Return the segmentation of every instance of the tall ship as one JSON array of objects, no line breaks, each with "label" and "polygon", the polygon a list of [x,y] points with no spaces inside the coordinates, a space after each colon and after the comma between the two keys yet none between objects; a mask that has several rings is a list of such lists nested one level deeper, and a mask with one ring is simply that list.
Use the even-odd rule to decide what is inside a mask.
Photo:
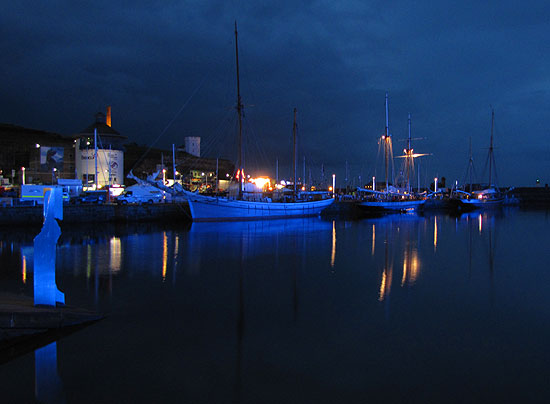
[{"label": "tall ship", "polygon": [[408,147],[404,151],[404,161],[406,177],[406,183],[403,189],[397,188],[389,183],[389,177],[390,163],[393,164],[393,156],[392,137],[389,131],[388,92],[385,95],[385,131],[380,140],[384,150],[385,178],[385,189],[377,192],[375,180],[373,179],[372,190],[364,188],[358,188],[358,192],[364,197],[358,205],[360,209],[367,213],[402,212],[418,210],[425,202],[425,198],[420,197],[412,192],[410,177],[412,173],[414,165],[414,158],[424,154],[415,154],[411,146],[411,133],[410,114],[408,120],[409,128]]},{"label": "tall ship", "polygon": [[203,195],[197,192],[185,191],[193,222],[222,221],[231,221],[273,219],[315,216],[319,215],[321,211],[335,201],[327,192],[301,192],[297,190],[296,165],[296,109],[294,109],[294,122],[293,126],[294,144],[294,189],[291,196],[283,195],[276,199],[273,194],[269,195],[260,195],[256,192],[248,192],[245,181],[243,162],[243,147],[242,118],[243,106],[240,93],[237,23],[235,21],[235,42],[237,89],[237,101],[236,108],[238,116],[238,137],[239,151],[237,175],[237,192],[226,195]]}]

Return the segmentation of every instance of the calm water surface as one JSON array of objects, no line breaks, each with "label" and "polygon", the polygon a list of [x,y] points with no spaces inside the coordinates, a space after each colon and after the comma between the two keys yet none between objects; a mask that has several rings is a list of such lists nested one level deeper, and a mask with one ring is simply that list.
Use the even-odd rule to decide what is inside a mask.
[{"label": "calm water surface", "polygon": [[[28,353],[0,366],[1,402],[33,402],[45,373],[55,388],[49,399],[53,402],[84,403],[224,403],[457,402],[546,402],[550,395],[550,295],[550,218],[546,212],[503,211],[458,217],[397,215],[351,222],[313,219],[222,224],[194,224],[190,227],[107,227],[64,231],[57,252],[57,280],[68,304],[108,312],[106,319],[60,340],[46,350]],[[3,231],[1,235],[1,290],[32,295],[33,235]]]}]

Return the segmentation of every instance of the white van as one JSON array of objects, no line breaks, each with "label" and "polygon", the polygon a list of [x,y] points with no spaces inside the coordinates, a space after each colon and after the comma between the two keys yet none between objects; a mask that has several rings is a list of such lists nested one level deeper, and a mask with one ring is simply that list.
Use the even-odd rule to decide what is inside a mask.
[{"label": "white van", "polygon": [[149,185],[141,185],[137,184],[126,188],[124,192],[115,199],[118,204],[137,203],[159,203],[163,202],[164,198],[164,193],[159,189]]}]

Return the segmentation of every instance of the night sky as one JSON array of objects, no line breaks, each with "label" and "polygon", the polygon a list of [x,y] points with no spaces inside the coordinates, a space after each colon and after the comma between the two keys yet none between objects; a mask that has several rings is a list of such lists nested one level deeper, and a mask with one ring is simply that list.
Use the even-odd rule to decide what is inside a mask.
[{"label": "night sky", "polygon": [[548,127],[550,106],[550,6],[546,1],[306,1],[133,1],[21,1],[4,2],[0,8],[1,93],[0,122],[71,135],[92,124],[95,113],[112,106],[112,127],[139,144],[170,148],[172,143],[182,144],[185,136],[201,136],[203,156],[236,159],[236,96],[234,22],[238,22],[241,93],[245,106],[246,160],[250,174],[275,174],[275,159],[280,159],[280,176],[290,176],[293,108],[298,108],[299,170],[301,174],[303,156],[314,180],[320,177],[322,163],[327,177],[336,172],[339,186],[344,184],[346,160],[348,164],[350,184],[361,175],[364,183],[384,176],[376,140],[384,131],[384,92],[390,96],[390,131],[393,135],[395,154],[404,147],[407,134],[407,113],[411,114],[415,152],[433,154],[421,159],[421,182],[427,184],[436,176],[464,181],[471,136],[476,171],[482,182],[491,127],[491,105],[495,111],[495,153],[499,185],[535,185],[536,178],[550,184],[550,139]]}]

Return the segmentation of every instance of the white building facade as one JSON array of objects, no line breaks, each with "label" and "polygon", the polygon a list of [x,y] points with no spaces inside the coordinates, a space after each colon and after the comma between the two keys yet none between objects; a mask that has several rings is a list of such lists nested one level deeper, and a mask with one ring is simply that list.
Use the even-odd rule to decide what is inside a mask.
[{"label": "white building facade", "polygon": [[[127,139],[105,123],[105,114],[99,113],[96,116],[96,122],[76,135],[75,144],[75,169],[77,178],[82,180],[84,187],[95,187],[99,188],[107,186],[120,185],[124,183],[124,153],[123,142]],[[97,138],[97,149],[93,143]]]}]

